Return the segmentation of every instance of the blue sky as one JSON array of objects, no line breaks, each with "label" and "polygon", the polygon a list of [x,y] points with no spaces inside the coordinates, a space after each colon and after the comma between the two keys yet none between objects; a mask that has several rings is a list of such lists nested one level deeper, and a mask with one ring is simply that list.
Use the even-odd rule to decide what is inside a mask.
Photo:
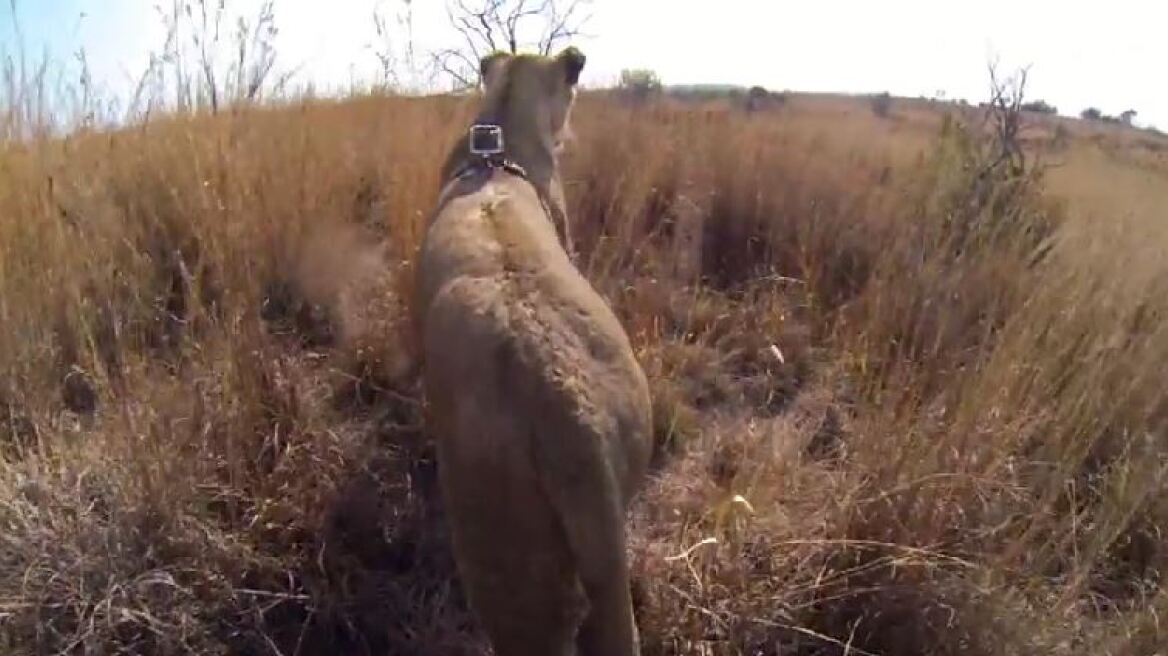
[{"label": "blue sky", "polygon": [[[613,81],[623,67],[654,68],[667,83],[724,82],[808,91],[889,92],[900,95],[933,95],[980,100],[987,94],[986,62],[996,58],[1003,69],[1031,65],[1029,97],[1046,99],[1068,115],[1092,105],[1114,115],[1130,107],[1139,111],[1138,122],[1168,128],[1168,40],[1168,3],[1163,0],[1112,0],[1108,3],[1047,0],[880,0],[593,0],[588,38],[577,41],[590,58],[583,81],[594,84]],[[47,47],[57,61],[68,62],[76,50],[84,49],[95,80],[111,94],[125,94],[165,38],[155,0],[18,0],[17,9],[27,51],[37,53]],[[403,0],[276,0],[278,67],[299,67],[298,79],[325,88],[347,86],[350,81],[371,78],[378,68],[372,47],[377,40],[371,18],[376,8],[392,18],[405,7]],[[413,0],[415,41],[419,50],[452,43],[441,0]],[[9,0],[0,0],[0,49],[12,54],[17,49]],[[230,12],[251,16],[261,0],[225,0]],[[394,47],[401,49],[405,37],[399,35]]]}]

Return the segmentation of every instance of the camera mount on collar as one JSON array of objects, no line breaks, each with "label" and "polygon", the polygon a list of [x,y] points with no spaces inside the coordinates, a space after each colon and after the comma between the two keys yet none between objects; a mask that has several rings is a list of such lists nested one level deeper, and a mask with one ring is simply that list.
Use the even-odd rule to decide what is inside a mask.
[{"label": "camera mount on collar", "polygon": [[504,134],[502,127],[498,125],[484,123],[472,125],[469,130],[468,139],[469,152],[475,159],[468,164],[468,171],[481,166],[489,169],[494,168],[500,168],[526,179],[527,173],[520,165],[506,158]]},{"label": "camera mount on collar", "polygon": [[505,150],[504,134],[501,126],[493,124],[473,124],[469,130],[469,149],[471,154],[486,160],[501,160]]}]

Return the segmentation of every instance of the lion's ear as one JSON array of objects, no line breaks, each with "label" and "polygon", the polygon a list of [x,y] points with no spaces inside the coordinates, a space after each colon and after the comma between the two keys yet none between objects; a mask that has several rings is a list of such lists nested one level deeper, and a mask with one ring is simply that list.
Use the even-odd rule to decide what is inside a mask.
[{"label": "lion's ear", "polygon": [[570,85],[576,85],[586,62],[586,57],[579,49],[573,46],[569,46],[559,53],[556,58],[564,70],[566,82]]},{"label": "lion's ear", "polygon": [[480,61],[480,76],[484,87],[490,86],[495,78],[497,73],[500,69],[502,63],[510,57],[510,54],[504,51],[496,51],[484,56]]}]

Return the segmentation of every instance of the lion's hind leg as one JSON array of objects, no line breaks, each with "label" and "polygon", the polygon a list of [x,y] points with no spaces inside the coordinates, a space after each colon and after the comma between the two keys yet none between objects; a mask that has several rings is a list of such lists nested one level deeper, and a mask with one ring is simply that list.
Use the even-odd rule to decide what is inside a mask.
[{"label": "lion's hind leg", "polygon": [[[555,511],[548,502],[531,468],[530,454],[522,440],[515,440],[503,417],[478,416],[475,433],[461,433],[478,444],[449,444],[439,452],[440,474],[450,516],[456,560],[471,607],[483,625],[498,656],[568,656],[574,653],[573,642],[584,606],[573,566],[573,559]],[[502,437],[484,452],[483,446]]]},{"label": "lion's hind leg", "polygon": [[545,489],[564,529],[578,576],[588,602],[588,609],[577,638],[580,656],[635,656],[639,654],[639,641],[632,608],[629,571],[625,546],[624,506],[619,485],[606,454],[604,438],[580,427],[550,439],[557,439],[557,449],[537,449],[540,473],[556,482],[545,483]]}]

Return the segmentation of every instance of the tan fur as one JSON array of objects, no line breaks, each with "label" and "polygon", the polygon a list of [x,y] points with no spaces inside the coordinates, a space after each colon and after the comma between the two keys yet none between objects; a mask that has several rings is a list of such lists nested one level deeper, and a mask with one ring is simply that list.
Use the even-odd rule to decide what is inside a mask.
[{"label": "tan fur", "polygon": [[[571,263],[548,210],[564,215],[554,151],[566,128],[575,79],[584,57],[572,48],[555,58],[530,56],[485,58],[483,65],[486,90],[479,118],[504,127],[508,157],[526,168],[530,182],[503,172],[487,173],[452,182],[441,196],[420,251],[416,308],[424,355],[424,378],[437,440],[441,486],[450,522],[460,577],[498,656],[541,655],[628,656],[640,653],[631,605],[625,546],[625,511],[644,477],[651,449],[650,399],[646,380],[617,317]],[[445,170],[448,177],[466,161],[464,140],[454,148]]]}]

